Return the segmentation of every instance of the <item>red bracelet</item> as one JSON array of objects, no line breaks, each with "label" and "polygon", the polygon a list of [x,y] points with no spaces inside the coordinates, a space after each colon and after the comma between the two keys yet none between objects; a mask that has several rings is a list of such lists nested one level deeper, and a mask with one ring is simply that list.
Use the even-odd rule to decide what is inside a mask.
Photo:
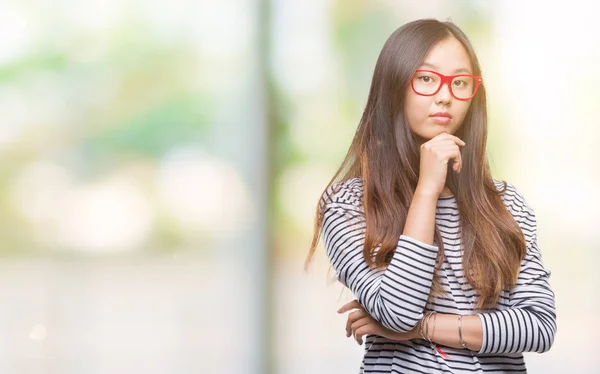
[{"label": "red bracelet", "polygon": [[[425,314],[424,318],[421,320],[421,324],[419,329],[421,337],[425,340],[429,342],[444,359],[449,359],[448,354],[441,349],[438,345],[431,340],[435,330],[436,321],[436,317],[437,312],[432,311]],[[434,325],[432,331],[431,338],[429,335],[429,321],[432,316],[434,317]],[[425,328],[425,334],[423,334],[423,328]],[[425,324],[425,326],[422,325]]]},{"label": "red bracelet", "polygon": [[450,357],[437,345],[435,345],[436,350],[437,350],[444,359],[448,359]]}]

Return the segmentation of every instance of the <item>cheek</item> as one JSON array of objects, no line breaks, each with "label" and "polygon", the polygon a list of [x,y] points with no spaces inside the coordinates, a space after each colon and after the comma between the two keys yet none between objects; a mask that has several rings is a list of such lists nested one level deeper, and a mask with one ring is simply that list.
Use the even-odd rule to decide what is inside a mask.
[{"label": "cheek", "polygon": [[457,109],[455,114],[458,120],[459,124],[462,124],[462,122],[464,119],[467,113],[470,106],[470,101],[465,103],[460,103],[460,105],[455,109]]},{"label": "cheek", "polygon": [[405,114],[408,120],[411,127],[417,126],[422,122],[428,117],[428,109],[430,105],[426,97],[419,96],[415,97],[417,95],[407,95],[406,100]]}]

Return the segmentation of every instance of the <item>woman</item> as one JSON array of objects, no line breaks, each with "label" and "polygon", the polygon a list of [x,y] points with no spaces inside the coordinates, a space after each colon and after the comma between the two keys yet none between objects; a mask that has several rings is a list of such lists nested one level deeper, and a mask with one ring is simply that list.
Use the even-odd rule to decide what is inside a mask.
[{"label": "woman", "polygon": [[400,27],[388,39],[377,61],[366,107],[348,154],[319,201],[312,245],[307,260],[307,267],[322,233],[327,255],[339,279],[358,299],[341,307],[339,314],[356,309],[348,315],[346,330],[361,345],[365,336],[365,353],[360,373],[481,373],[526,372],[522,352],[545,352],[552,346],[556,329],[554,298],[536,241],[536,222],[534,212],[514,185],[492,179],[485,153],[487,130],[486,94],[477,57],[466,35],[453,23],[419,19]]}]

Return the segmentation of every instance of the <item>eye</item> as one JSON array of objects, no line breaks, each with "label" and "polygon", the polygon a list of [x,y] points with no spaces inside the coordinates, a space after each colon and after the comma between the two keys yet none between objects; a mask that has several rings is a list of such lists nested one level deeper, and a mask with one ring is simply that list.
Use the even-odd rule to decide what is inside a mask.
[{"label": "eye", "polygon": [[463,76],[464,77],[459,77],[455,78],[452,82],[453,87],[459,89],[470,89],[473,85],[473,80],[471,77]]},{"label": "eye", "polygon": [[418,80],[422,83],[426,84],[430,84],[435,82],[435,80],[433,77],[426,75],[422,75],[424,76],[419,76],[415,78]]}]

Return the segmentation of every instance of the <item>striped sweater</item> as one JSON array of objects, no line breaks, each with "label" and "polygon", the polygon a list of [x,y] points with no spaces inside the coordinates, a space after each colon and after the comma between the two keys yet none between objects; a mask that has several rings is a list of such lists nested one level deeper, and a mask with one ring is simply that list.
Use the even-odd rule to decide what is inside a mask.
[{"label": "striped sweater", "polygon": [[[483,328],[483,344],[479,352],[447,347],[443,350],[450,356],[445,359],[427,342],[419,339],[411,341],[395,341],[369,334],[365,340],[365,353],[359,373],[485,373],[527,372],[522,352],[544,352],[551,348],[556,330],[554,295],[548,282],[550,273],[544,268],[536,239],[536,220],[534,212],[516,188],[508,183],[502,200],[523,231],[527,245],[527,254],[521,264],[518,279],[514,288],[502,292],[496,307],[480,314],[473,310],[477,296],[466,279],[462,267],[461,245],[459,232],[460,220],[456,201],[453,196],[438,198],[436,210],[436,223],[444,242],[444,264],[438,271],[446,296],[429,298],[438,248],[404,235],[400,236],[396,250],[387,268],[383,270],[372,270],[363,259],[365,219],[362,205],[363,189],[361,179],[354,178],[330,187],[328,192],[331,196],[328,201],[322,200],[324,211],[322,229],[326,253],[340,282],[349,288],[369,314],[388,328],[400,332],[410,331],[428,310],[446,314],[479,315]],[[495,181],[499,190],[505,185],[501,182]]]}]

